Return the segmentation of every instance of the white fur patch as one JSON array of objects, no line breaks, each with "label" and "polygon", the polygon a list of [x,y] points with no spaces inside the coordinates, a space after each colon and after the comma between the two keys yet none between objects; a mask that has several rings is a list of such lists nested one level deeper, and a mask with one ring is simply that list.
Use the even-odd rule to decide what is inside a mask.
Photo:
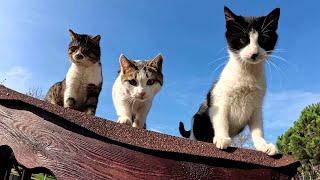
[{"label": "white fur patch", "polygon": [[102,69],[98,62],[89,66],[83,66],[72,63],[70,67],[66,76],[66,88],[64,94],[64,103],[66,106],[66,100],[71,97],[75,99],[77,104],[79,103],[80,104],[84,103],[85,99],[87,95],[87,85],[90,84],[94,84],[98,87],[102,81],[102,73],[101,75]]},{"label": "white fur patch", "polygon": [[[147,116],[152,104],[152,101],[156,94],[160,91],[161,87],[160,83],[155,83],[149,87],[147,84],[148,79],[144,70],[140,70],[140,71],[137,75],[137,86],[133,86],[126,82],[121,82],[121,73],[117,78],[113,86],[112,93],[113,102],[118,116],[118,122],[124,124],[132,125],[134,127],[143,128],[146,121]],[[142,100],[140,97],[140,93],[142,92],[146,93]],[[132,120],[133,116],[135,119],[132,124]]]},{"label": "white fur patch", "polygon": [[[264,63],[265,57],[261,56],[262,60],[258,63],[253,63],[248,59],[252,53],[256,53],[257,51],[263,55],[263,52],[257,43],[258,34],[255,32],[250,33],[250,44],[241,50],[240,55],[230,51],[229,50],[230,58],[227,64],[223,70],[219,79],[211,93],[212,97],[212,103],[209,112],[214,129],[215,135],[213,142],[218,148],[223,149],[229,146],[231,142],[230,137],[236,136],[245,126],[249,125],[251,132],[253,141],[256,149],[272,155],[277,152],[275,146],[269,145],[266,143],[263,137],[262,112],[262,106],[266,88],[264,69]],[[243,63],[243,61],[247,62],[249,63]]]}]

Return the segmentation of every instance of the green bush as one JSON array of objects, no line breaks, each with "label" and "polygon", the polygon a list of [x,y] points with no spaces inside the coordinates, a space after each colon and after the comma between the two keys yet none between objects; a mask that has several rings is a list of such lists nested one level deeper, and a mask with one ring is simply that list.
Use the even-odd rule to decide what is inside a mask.
[{"label": "green bush", "polygon": [[287,130],[282,136],[278,137],[277,144],[279,150],[285,154],[294,156],[295,158],[299,159],[303,166],[298,170],[303,174],[309,174],[309,177],[313,178],[314,177],[320,177],[320,103],[317,104],[313,104],[305,108],[302,112],[299,118],[290,129]]}]

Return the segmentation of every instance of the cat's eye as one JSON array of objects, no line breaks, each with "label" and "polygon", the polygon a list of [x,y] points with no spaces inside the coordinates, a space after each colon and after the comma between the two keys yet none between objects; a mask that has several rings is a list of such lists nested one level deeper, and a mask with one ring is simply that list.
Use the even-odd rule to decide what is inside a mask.
[{"label": "cat's eye", "polygon": [[68,49],[72,52],[73,52],[79,47],[75,46],[72,46]]},{"label": "cat's eye", "polygon": [[128,81],[130,85],[135,86],[137,86],[137,81],[133,79]]},{"label": "cat's eye", "polygon": [[240,39],[240,43],[242,44],[246,44],[247,42],[247,38],[243,37],[241,38]]},{"label": "cat's eye", "polygon": [[150,79],[147,81],[147,85],[151,86],[152,85],[156,82],[154,81],[156,80]]}]

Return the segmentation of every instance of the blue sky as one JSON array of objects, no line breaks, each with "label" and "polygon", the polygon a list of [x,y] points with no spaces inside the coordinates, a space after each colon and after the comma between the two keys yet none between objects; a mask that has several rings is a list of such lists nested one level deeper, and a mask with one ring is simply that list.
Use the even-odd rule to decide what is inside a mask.
[{"label": "blue sky", "polygon": [[164,56],[164,68],[165,83],[161,91],[156,97],[151,111],[148,118],[148,127],[152,130],[178,136],[178,121],[184,121],[187,127],[190,128],[190,120],[204,98],[212,82],[217,78],[223,67],[221,64],[226,62],[226,42],[224,36],[225,26],[223,10],[225,4],[237,14],[250,15],[264,15],[270,12],[273,8],[281,7],[281,14],[279,28],[279,39],[277,47],[280,51],[274,55],[283,57],[287,62],[275,58],[271,59],[277,66],[266,67],[268,82],[268,87],[264,107],[264,113],[265,135],[268,140],[274,142],[279,135],[292,125],[293,121],[297,119],[303,106],[320,101],[320,87],[319,80],[320,61],[318,56],[320,39],[319,2],[315,0],[304,3],[300,1],[262,1],[242,0],[236,1],[184,0],[101,0],[81,1],[77,0],[57,1],[28,0],[28,1],[9,0],[1,2],[0,11],[0,52],[1,56],[0,69],[0,82],[5,78],[4,85],[24,93],[30,88],[42,88],[45,94],[47,89],[55,82],[63,79],[70,64],[66,53],[69,40],[68,28],[70,28],[79,33],[98,34],[102,36],[101,44],[104,82],[97,115],[112,120],[116,119],[111,97],[111,88],[117,74],[119,54],[124,53],[128,58],[139,59],[148,59],[160,53]]}]

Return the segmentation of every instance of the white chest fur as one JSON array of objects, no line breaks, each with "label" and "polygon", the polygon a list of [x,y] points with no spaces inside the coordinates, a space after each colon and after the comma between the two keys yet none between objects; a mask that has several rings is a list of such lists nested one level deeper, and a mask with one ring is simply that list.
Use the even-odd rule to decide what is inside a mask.
[{"label": "white chest fur", "polygon": [[217,108],[211,108],[210,113],[216,113],[217,109],[223,107],[228,111],[229,131],[230,135],[233,136],[247,124],[255,110],[260,109],[262,105],[266,87],[264,72],[264,65],[263,63],[251,65],[246,65],[242,63],[237,59],[231,57],[229,61],[223,71],[221,75],[219,80],[212,91],[213,100],[212,103],[212,107],[219,107]]},{"label": "white chest fur", "polygon": [[86,96],[87,90],[87,85],[90,84],[94,84],[98,86],[102,81],[102,69],[100,64],[96,63],[88,67],[76,65],[77,64],[72,63],[71,67],[70,67],[66,76],[66,87],[65,98],[72,97],[76,99],[79,102],[83,101]]}]

